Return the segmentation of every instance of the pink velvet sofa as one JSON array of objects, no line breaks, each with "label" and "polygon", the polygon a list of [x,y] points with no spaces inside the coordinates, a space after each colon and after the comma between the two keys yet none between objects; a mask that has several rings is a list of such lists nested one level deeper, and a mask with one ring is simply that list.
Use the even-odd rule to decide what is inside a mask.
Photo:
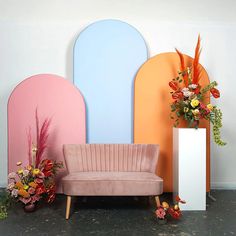
[{"label": "pink velvet sofa", "polygon": [[163,180],[155,174],[159,152],[159,146],[152,144],[67,144],[63,148],[66,166],[69,174],[62,179],[63,194],[67,195],[66,220],[69,218],[71,201],[71,196],[155,196],[156,198],[157,204],[159,204],[159,199],[158,195],[162,194],[163,190]]}]

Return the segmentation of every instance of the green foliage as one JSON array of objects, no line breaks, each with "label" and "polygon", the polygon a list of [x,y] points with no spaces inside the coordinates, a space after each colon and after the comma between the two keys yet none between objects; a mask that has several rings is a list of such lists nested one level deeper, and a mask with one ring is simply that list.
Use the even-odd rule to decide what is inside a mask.
[{"label": "green foliage", "polygon": [[201,90],[201,93],[202,95],[209,91],[211,89],[217,86],[218,85],[216,81],[214,81],[212,82]]},{"label": "green foliage", "polygon": [[4,192],[0,192],[0,220],[7,218],[8,215],[7,210],[10,204],[10,201],[8,193],[5,190]]},{"label": "green foliage", "polygon": [[223,146],[226,145],[226,142],[222,141],[220,131],[221,126],[222,128],[222,114],[221,110],[216,108],[215,106],[212,112],[211,111],[212,115],[210,116],[210,120],[213,125],[213,135],[215,143],[219,145],[219,146]]}]

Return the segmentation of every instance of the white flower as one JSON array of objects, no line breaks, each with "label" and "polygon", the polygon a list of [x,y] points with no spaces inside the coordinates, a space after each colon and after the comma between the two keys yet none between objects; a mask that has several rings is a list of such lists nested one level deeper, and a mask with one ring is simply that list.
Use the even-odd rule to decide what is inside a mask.
[{"label": "white flower", "polygon": [[13,189],[15,185],[14,182],[12,182],[8,184],[7,188],[8,190],[12,190]]},{"label": "white flower", "polygon": [[189,91],[185,91],[184,93],[183,91],[183,95],[186,97],[189,97],[193,95],[194,93]]},{"label": "white flower", "polygon": [[23,176],[25,177],[29,174],[29,170],[25,169],[23,171]]},{"label": "white flower", "polygon": [[15,172],[11,172],[10,174],[9,172],[8,178],[11,179],[15,179],[17,175],[16,174]]},{"label": "white flower", "polygon": [[198,85],[196,84],[190,84],[188,87],[192,89],[196,89]]},{"label": "white flower", "polygon": [[18,190],[17,189],[13,189],[11,193],[11,194],[13,197],[17,197],[18,195]]},{"label": "white flower", "polygon": [[182,89],[183,94],[184,92],[188,92],[189,90],[189,88],[185,87]]}]

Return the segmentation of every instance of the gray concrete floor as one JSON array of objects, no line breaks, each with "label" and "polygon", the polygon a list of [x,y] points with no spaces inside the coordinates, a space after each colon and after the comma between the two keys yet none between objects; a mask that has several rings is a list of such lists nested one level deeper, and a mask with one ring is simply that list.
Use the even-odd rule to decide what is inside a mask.
[{"label": "gray concrete floor", "polygon": [[[24,236],[31,235],[36,236],[77,235],[84,236],[88,235],[125,236],[159,236],[174,235],[187,236],[191,235],[208,236],[212,235],[216,236],[231,235],[236,235],[236,191],[212,191],[212,195],[216,197],[218,201],[214,202],[208,199],[207,202],[207,211],[183,212],[183,216],[181,220],[177,221],[171,220],[165,225],[159,225],[156,220],[154,213],[155,209],[155,203],[149,204],[146,198],[140,198],[137,200],[131,197],[88,197],[85,203],[82,198],[78,197],[74,198],[72,203],[71,216],[69,220],[65,220],[65,208],[66,200],[63,195],[59,195],[54,203],[50,205],[39,204],[37,210],[33,213],[25,213],[20,204],[15,205],[10,208],[8,218],[0,221],[0,236]],[[171,200],[171,194],[163,194],[160,200]]]}]

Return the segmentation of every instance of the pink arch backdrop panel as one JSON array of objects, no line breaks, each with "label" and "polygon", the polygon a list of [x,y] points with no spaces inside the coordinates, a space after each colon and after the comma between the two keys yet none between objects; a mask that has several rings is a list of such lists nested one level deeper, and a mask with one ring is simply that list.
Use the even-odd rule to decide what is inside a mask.
[{"label": "pink arch backdrop panel", "polygon": [[[38,113],[40,124],[47,117],[51,118],[51,124],[49,130],[48,147],[45,153],[45,157],[64,162],[62,145],[66,143],[85,143],[86,139],[85,122],[85,106],[83,98],[79,90],[71,83],[60,76],[48,74],[39,74],[26,79],[15,88],[10,97],[8,103],[8,171],[11,172],[16,170],[16,161],[22,161],[24,165],[28,165],[28,159],[27,152],[28,150],[27,135],[30,126],[31,128],[32,137],[35,143],[36,132],[35,110],[38,109]],[[67,173],[65,166],[58,176],[58,180]],[[61,192],[61,186],[59,180],[57,192]]]},{"label": "pink arch backdrop panel", "polygon": [[[180,62],[177,53],[162,53],[151,58],[142,65],[136,76],[134,88],[134,143],[156,143],[160,145],[160,155],[157,172],[164,180],[164,191],[168,192],[172,192],[172,182],[173,178],[172,173],[172,157],[173,153],[172,146],[172,132],[173,122],[170,118],[170,105],[173,100],[172,100],[170,92],[171,90],[168,84],[171,79],[177,77],[177,72],[180,67]],[[210,125],[208,121],[201,121],[201,127],[205,127],[207,130],[207,176],[206,180],[208,192],[210,189]],[[203,67],[201,67],[202,71],[200,82],[203,87],[209,83],[209,79],[207,74]],[[191,56],[183,55],[187,65],[191,65],[192,61]],[[180,124],[180,127],[186,127],[186,124]],[[205,102],[210,102],[210,98],[208,97]]]}]

